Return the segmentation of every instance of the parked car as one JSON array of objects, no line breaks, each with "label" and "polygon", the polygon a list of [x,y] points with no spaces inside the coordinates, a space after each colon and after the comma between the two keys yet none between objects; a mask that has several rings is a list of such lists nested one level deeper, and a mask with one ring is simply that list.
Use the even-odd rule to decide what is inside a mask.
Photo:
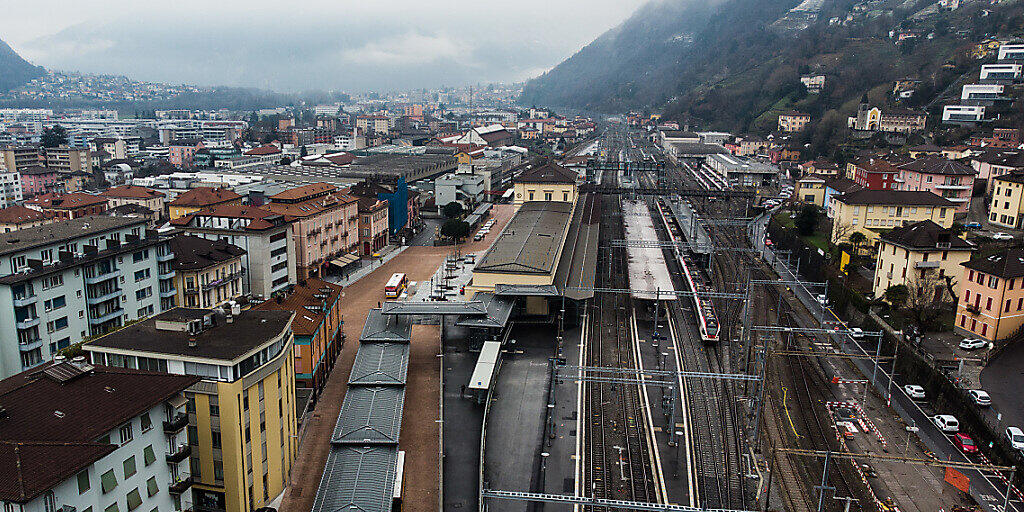
[{"label": "parked car", "polygon": [[970,222],[963,225],[967,229],[979,229],[982,227],[981,223],[977,222]]},{"label": "parked car", "polygon": [[980,339],[970,338],[964,338],[958,345],[960,349],[967,350],[973,350],[981,348],[987,346],[988,342]]},{"label": "parked car", "polygon": [[922,386],[913,384],[908,384],[903,387],[904,390],[909,397],[916,400],[924,399],[926,396],[924,388]]},{"label": "parked car", "polygon": [[1009,443],[1011,444],[1012,448],[1024,451],[1024,432],[1018,426],[1008,426],[1005,430],[1005,434]]},{"label": "parked car", "polygon": [[820,305],[825,306],[827,306],[827,296],[824,294],[818,294],[817,296],[816,294],[816,299]]},{"label": "parked car", "polygon": [[954,435],[953,442],[963,453],[975,453],[978,451],[978,447],[970,436],[964,433],[959,433]]},{"label": "parked car", "polygon": [[850,336],[856,339],[859,339],[864,337],[864,332],[861,328],[857,327],[853,327],[849,329],[849,332]]},{"label": "parked car", "polygon": [[991,405],[991,401],[990,397],[988,393],[982,390],[978,389],[973,389],[968,391],[969,395],[976,405],[981,406],[987,406]]},{"label": "parked car", "polygon": [[946,414],[940,414],[933,417],[934,424],[943,432],[954,433],[959,431],[959,422],[954,416]]},{"label": "parked car", "polygon": [[996,232],[998,233],[994,233],[991,237],[995,240],[1011,240],[1013,239],[1013,235],[1003,232]]}]

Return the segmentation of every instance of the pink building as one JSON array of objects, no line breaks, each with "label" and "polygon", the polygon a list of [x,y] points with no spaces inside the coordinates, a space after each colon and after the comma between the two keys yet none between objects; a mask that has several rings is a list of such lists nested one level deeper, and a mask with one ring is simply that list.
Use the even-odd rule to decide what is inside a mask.
[{"label": "pink building", "polygon": [[63,192],[63,183],[58,172],[55,168],[51,168],[39,166],[31,166],[20,171],[20,176],[22,188],[23,196],[27,198],[48,193],[56,193]]},{"label": "pink building", "polygon": [[964,270],[960,280],[960,293],[954,325],[954,329],[958,334],[981,338],[990,341],[1002,340],[1017,334],[1024,324],[1024,263],[1024,249],[1009,249],[987,257],[977,258],[963,264]]},{"label": "pink building", "polygon": [[346,254],[357,252],[359,247],[359,218],[357,198],[344,194],[333,185],[325,183],[315,183],[287,190],[269,198],[270,202],[263,208],[293,219],[290,235],[294,241],[296,256],[296,271],[298,279],[321,276],[331,262]]},{"label": "pink building", "polygon": [[977,171],[968,164],[958,161],[951,160],[938,156],[925,156],[918,159],[899,166],[901,183],[898,189],[913,191],[928,191],[947,199],[957,204],[957,212],[967,212],[970,207],[972,192]]},{"label": "pink building", "polygon": [[181,169],[189,169],[194,167],[194,158],[197,151],[205,147],[201,140],[194,139],[173,140],[168,146],[168,159],[170,163]]},{"label": "pink building", "polygon": [[389,218],[388,213],[388,201],[364,197],[358,199],[360,252],[361,256],[368,257],[387,245],[388,239]]}]

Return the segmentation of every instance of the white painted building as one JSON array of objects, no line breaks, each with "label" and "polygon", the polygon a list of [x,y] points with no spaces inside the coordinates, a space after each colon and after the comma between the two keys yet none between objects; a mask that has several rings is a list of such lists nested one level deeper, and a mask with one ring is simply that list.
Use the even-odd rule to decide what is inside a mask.
[{"label": "white painted building", "polygon": [[994,64],[983,64],[980,73],[980,79],[984,81],[987,80],[1019,80],[1022,75],[1022,64],[1012,63],[998,63]]},{"label": "white painted building", "polygon": [[8,172],[5,170],[2,162],[0,162],[0,208],[5,208],[18,203],[23,200],[23,196],[21,182],[19,174],[15,172]]},{"label": "white painted building", "polygon": [[998,58],[1000,61],[1011,60],[1024,60],[1024,43],[1005,43],[1000,46],[998,54]]},{"label": "white painted building", "polygon": [[983,121],[985,114],[985,106],[955,105],[944,105],[942,120],[945,123],[967,123]]}]

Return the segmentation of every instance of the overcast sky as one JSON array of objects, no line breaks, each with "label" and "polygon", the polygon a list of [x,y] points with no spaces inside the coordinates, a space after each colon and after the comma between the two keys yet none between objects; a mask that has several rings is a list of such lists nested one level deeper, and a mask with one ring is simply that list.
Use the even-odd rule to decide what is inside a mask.
[{"label": "overcast sky", "polygon": [[58,0],[4,1],[0,18],[0,37],[32,63],[61,70],[119,74],[142,80],[209,85],[251,86],[282,91],[323,90],[386,90],[520,80],[539,75],[630,15],[644,0],[302,0],[295,2],[260,0],[175,0],[168,2],[129,0]]}]

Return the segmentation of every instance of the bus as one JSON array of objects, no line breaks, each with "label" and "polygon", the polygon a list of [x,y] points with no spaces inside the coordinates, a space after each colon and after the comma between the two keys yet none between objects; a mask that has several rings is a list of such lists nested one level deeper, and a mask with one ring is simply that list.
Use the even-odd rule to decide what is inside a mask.
[{"label": "bus", "polygon": [[408,285],[408,280],[406,274],[402,273],[394,273],[386,284],[385,289],[385,296],[388,298],[398,298],[405,290]]}]

